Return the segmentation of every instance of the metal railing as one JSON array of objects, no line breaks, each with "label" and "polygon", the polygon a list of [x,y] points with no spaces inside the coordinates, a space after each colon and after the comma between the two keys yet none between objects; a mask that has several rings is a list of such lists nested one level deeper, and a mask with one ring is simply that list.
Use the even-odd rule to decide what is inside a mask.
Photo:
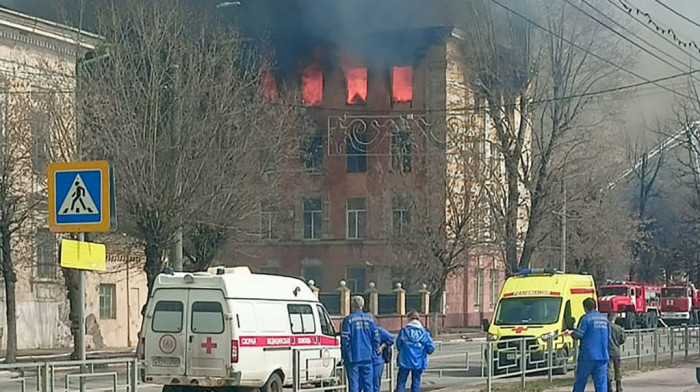
[{"label": "metal railing", "polygon": [[[336,358],[303,358],[302,354],[306,352],[318,353],[318,348],[296,348],[292,350],[292,392],[319,392],[348,391],[347,375],[344,367]],[[396,385],[395,350],[393,350],[391,360],[385,364],[381,380],[381,385],[383,391],[387,386],[389,392],[394,391]],[[310,377],[311,370],[313,365],[321,362],[324,368],[328,365],[332,366],[327,377]],[[326,364],[322,361],[328,361]]]},{"label": "metal railing", "polygon": [[[521,388],[525,388],[528,374],[546,375],[550,383],[556,374],[564,374],[575,368],[578,348],[576,342],[571,346],[559,337],[549,336],[545,338],[531,336],[504,340],[468,343],[468,350],[446,355],[440,355],[441,361],[450,358],[464,358],[463,366],[459,364],[451,364],[447,366],[430,366],[424,373],[442,378],[470,379],[476,382],[486,382],[486,390],[491,391],[495,380],[520,377]],[[657,366],[662,362],[672,363],[683,360],[700,359],[700,327],[680,327],[651,330],[635,330],[626,332],[626,340],[621,349],[621,359],[627,365],[641,369],[644,365]],[[440,348],[446,348],[444,343]]]},{"label": "metal railing", "polygon": [[65,392],[78,390],[82,392],[101,391],[116,391],[136,392],[138,387],[138,371],[139,363],[136,358],[129,357],[127,358],[95,359],[80,361],[35,362],[8,364],[0,364],[0,371],[16,372],[17,376],[6,378],[0,378],[0,385],[9,384],[19,384],[22,392],[34,391],[39,392]]}]

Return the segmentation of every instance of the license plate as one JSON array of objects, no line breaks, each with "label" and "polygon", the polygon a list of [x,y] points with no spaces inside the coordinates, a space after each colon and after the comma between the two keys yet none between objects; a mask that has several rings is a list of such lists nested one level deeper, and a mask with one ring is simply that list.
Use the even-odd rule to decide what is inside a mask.
[{"label": "license plate", "polygon": [[153,367],[178,367],[180,364],[180,359],[176,357],[153,357],[151,361]]},{"label": "license plate", "polygon": [[508,353],[510,354],[506,354],[506,359],[509,360],[515,360],[516,356],[516,354],[514,353]]}]

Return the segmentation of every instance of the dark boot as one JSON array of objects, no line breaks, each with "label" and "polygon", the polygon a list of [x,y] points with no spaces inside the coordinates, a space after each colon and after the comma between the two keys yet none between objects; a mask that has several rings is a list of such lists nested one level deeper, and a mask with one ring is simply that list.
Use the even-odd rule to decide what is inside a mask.
[{"label": "dark boot", "polygon": [[616,381],[616,391],[618,392],[622,392],[623,390],[622,386],[621,381]]}]

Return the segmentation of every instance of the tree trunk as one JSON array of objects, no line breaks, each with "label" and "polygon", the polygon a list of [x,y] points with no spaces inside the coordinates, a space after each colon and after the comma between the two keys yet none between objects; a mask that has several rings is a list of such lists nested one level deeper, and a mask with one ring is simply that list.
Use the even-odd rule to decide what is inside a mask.
[{"label": "tree trunk", "polygon": [[6,226],[0,229],[0,235],[2,243],[2,271],[5,285],[6,321],[6,352],[5,363],[12,363],[16,362],[17,350],[16,309],[16,301],[15,292],[16,274],[14,270],[11,249],[11,235],[10,231]]},{"label": "tree trunk", "polygon": [[146,261],[144,267],[147,276],[148,298],[150,298],[150,294],[152,293],[153,285],[157,276],[162,270],[162,250],[160,245],[154,241],[147,241],[145,247]]},{"label": "tree trunk", "polygon": [[504,161],[506,170],[508,193],[506,208],[505,237],[506,263],[512,273],[518,271],[518,256],[517,252],[518,230],[517,226],[518,222],[518,211],[520,198],[519,189],[519,155],[510,154],[505,157]]},{"label": "tree trunk", "polygon": [[73,351],[71,354],[71,359],[75,360],[79,359],[78,349],[81,345],[79,332],[80,324],[80,315],[79,286],[79,275],[78,270],[66,268],[62,268],[68,300],[69,300],[69,315],[70,329],[73,340]]}]

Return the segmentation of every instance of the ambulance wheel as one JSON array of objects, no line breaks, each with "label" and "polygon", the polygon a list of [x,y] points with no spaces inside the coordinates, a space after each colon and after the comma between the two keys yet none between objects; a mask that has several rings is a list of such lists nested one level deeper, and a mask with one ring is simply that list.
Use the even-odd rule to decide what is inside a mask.
[{"label": "ambulance wheel", "polygon": [[262,388],[261,387],[261,392],[283,392],[282,379],[278,373],[273,373]]}]

